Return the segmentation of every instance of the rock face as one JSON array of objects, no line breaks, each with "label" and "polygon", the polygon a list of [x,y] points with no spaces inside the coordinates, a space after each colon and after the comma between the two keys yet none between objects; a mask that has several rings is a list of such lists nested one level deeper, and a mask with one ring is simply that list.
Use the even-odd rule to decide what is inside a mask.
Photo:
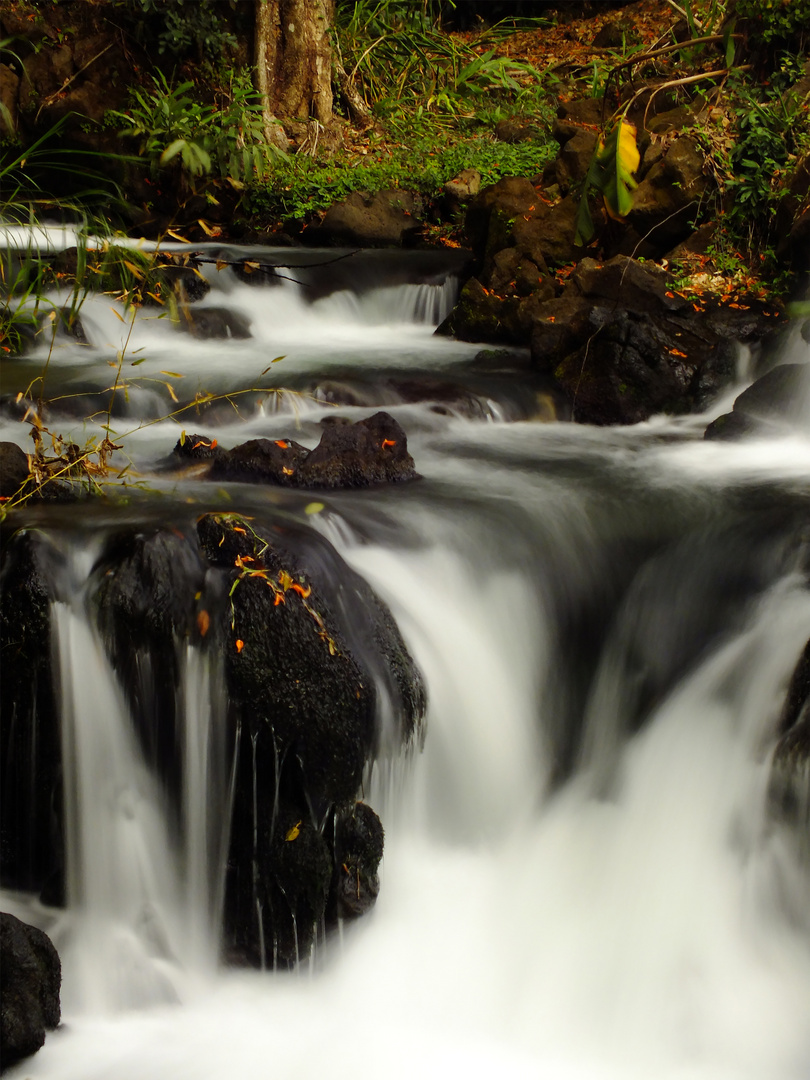
[{"label": "rock face", "polygon": [[0,1072],[40,1049],[44,1043],[47,1031],[55,1029],[60,1023],[61,964],[55,948],[46,934],[6,913],[0,913]]}]

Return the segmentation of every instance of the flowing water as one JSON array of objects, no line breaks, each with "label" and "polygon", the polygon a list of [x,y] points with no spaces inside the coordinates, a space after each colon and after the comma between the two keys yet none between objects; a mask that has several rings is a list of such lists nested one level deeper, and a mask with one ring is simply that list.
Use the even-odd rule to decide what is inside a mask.
[{"label": "flowing water", "polygon": [[[68,908],[63,912],[18,894],[4,897],[5,908],[48,928],[63,957],[63,1027],[9,1076],[68,1080],[217,1079],[496,1076],[542,1080],[803,1080],[810,1076],[810,884],[793,835],[767,811],[769,764],[788,681],[810,632],[806,545],[810,487],[810,420],[805,417],[766,438],[734,444],[701,440],[708,417],[660,418],[630,429],[593,429],[552,421],[552,397],[518,351],[507,356],[431,336],[454,296],[451,265],[368,255],[329,289],[312,268],[284,269],[289,278],[260,288],[209,267],[212,289],[201,305],[241,312],[251,324],[249,339],[200,341],[146,310],[131,325],[108,298],[90,298],[81,313],[88,346],[56,337],[46,376],[49,394],[67,395],[49,428],[82,442],[94,425],[81,418],[124,360],[111,423],[133,462],[128,503],[77,514],[57,508],[32,513],[59,555],[59,598],[53,606],[54,654],[59,665],[68,816]],[[381,893],[374,912],[318,947],[292,974],[218,969],[216,939],[230,778],[221,675],[190,647],[183,652],[180,696],[184,787],[178,823],[134,738],[126,704],[82,598],[99,539],[118,520],[183,520],[184,513],[270,507],[310,522],[388,603],[427,682],[429,705],[423,751],[378,762],[364,785],[387,830]],[[217,487],[159,471],[184,425],[229,446],[258,435],[316,444],[325,415],[362,419],[382,406],[403,423],[421,481],[383,489],[319,494],[324,510],[304,518],[312,494],[233,484]],[[192,420],[160,419],[178,405],[205,393],[226,394]],[[9,371],[21,390],[42,370],[49,343]],[[7,409],[0,436],[25,444],[25,428]],[[808,360],[806,344],[794,333],[791,359]],[[279,262],[290,253],[249,253]]]}]

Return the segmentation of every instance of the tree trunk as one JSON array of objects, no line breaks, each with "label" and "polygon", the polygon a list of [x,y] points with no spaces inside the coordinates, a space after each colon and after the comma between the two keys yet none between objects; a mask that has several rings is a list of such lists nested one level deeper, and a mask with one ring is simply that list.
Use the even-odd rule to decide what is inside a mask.
[{"label": "tree trunk", "polygon": [[255,51],[258,88],[264,101],[266,127],[288,119],[303,121],[315,120],[326,127],[333,118],[333,100],[331,84],[332,61],[329,31],[334,11],[334,0],[255,0]]}]

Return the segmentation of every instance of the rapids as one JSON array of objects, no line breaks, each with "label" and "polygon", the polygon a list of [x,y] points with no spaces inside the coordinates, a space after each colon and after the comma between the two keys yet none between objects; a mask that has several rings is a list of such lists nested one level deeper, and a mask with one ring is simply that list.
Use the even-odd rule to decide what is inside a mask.
[{"label": "rapids", "polygon": [[[76,513],[58,506],[25,511],[60,556],[59,600],[54,605],[54,655],[60,669],[69,838],[69,905],[63,912],[22,894],[3,894],[2,907],[50,932],[63,960],[63,1023],[38,1054],[8,1072],[10,1080],[217,1080],[226,1076],[340,1080],[491,1075],[521,1080],[805,1080],[810,1073],[810,882],[793,835],[768,814],[767,785],[775,728],[792,670],[810,632],[806,553],[810,481],[810,417],[763,438],[737,443],[703,442],[703,428],[730,403],[719,401],[709,415],[656,419],[632,428],[591,429],[552,420],[552,397],[518,350],[499,358],[488,350],[432,336],[454,297],[453,261],[370,254],[347,260],[330,286],[327,268],[299,266],[262,288],[207,266],[212,290],[201,304],[243,313],[253,336],[242,340],[199,340],[144,308],[131,324],[109,297],[89,297],[80,313],[88,345],[57,336],[8,368],[4,395],[24,390],[48,360],[46,397],[59,397],[49,428],[83,443],[107,418],[105,395],[123,353],[121,384],[109,416],[122,468],[132,460],[125,496]],[[120,689],[82,598],[100,536],[123,520],[179,521],[207,510],[259,508],[309,521],[386,600],[426,680],[429,698],[424,750],[380,758],[363,785],[387,832],[380,897],[372,913],[316,947],[293,974],[218,968],[216,935],[228,801],[222,677],[187,647],[181,688],[186,769],[180,836],[170,823],[159,784],[140,755]],[[230,484],[216,487],[159,469],[183,427],[213,436],[226,447],[259,435],[316,444],[324,415],[362,419],[381,407],[403,424],[421,481],[383,489],[317,494],[324,510],[304,518],[312,493]],[[224,395],[191,420],[165,417],[200,392]],[[0,435],[28,448],[27,427],[6,407]],[[792,361],[810,359],[797,332],[788,341]],[[290,252],[244,252],[236,255],[290,260]]]}]

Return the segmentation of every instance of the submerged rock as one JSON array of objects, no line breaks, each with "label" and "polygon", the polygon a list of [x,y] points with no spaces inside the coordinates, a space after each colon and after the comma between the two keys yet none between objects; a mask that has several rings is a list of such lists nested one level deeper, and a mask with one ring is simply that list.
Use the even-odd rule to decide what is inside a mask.
[{"label": "submerged rock", "polygon": [[61,979],[61,965],[59,957],[49,937],[42,931],[6,913],[0,913],[0,1072],[40,1049],[44,1043],[47,1031],[58,1027],[61,1017],[60,999]]},{"label": "submerged rock", "polygon": [[776,816],[801,829],[803,846],[810,852],[810,641],[808,641],[793,672],[778,728],[780,737],[773,754],[769,787],[769,802]]}]

